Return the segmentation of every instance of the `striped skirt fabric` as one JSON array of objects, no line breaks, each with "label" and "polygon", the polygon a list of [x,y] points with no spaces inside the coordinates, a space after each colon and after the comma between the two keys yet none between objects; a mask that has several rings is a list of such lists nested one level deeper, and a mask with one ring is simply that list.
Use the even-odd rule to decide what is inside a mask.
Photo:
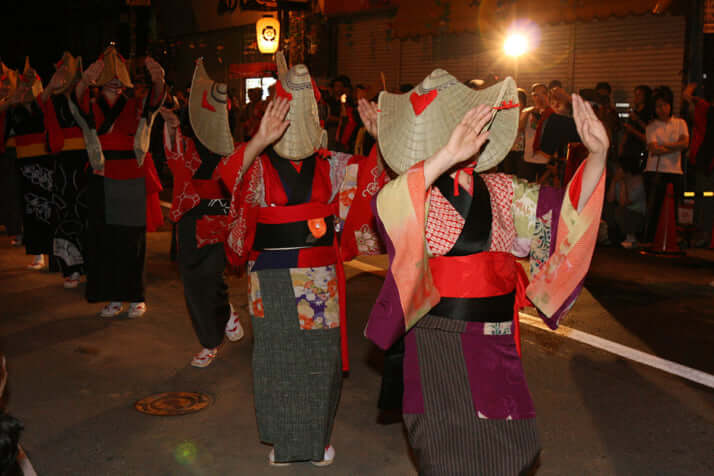
[{"label": "striped skirt fabric", "polygon": [[466,367],[462,335],[468,323],[427,315],[411,331],[415,337],[406,341],[408,354],[410,345],[416,345],[424,409],[423,413],[404,413],[404,419],[410,443],[417,457],[420,475],[481,475],[513,475],[526,474],[537,459],[540,449],[534,418],[506,419],[489,419],[479,415],[474,406],[473,386]]},{"label": "striped skirt fabric", "polygon": [[255,407],[260,440],[274,445],[276,462],[299,461],[319,461],[323,459],[325,447],[329,444],[341,388],[340,328],[301,330],[296,301],[289,269],[268,269],[257,271],[262,297],[264,317],[252,316],[254,335],[253,366]]}]

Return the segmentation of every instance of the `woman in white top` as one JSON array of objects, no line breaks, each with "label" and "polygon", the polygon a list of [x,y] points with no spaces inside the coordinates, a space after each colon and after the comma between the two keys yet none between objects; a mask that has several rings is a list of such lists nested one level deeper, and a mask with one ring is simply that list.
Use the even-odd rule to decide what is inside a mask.
[{"label": "woman in white top", "polygon": [[682,192],[682,178],[683,174],[681,156],[683,151],[689,146],[689,132],[685,121],[680,118],[672,117],[673,94],[670,88],[663,86],[656,90],[653,96],[655,103],[655,119],[646,127],[646,137],[649,154],[645,172],[648,184],[648,195],[646,240],[651,241],[655,234],[661,207],[665,197],[667,185],[672,182],[674,189],[675,211]]}]

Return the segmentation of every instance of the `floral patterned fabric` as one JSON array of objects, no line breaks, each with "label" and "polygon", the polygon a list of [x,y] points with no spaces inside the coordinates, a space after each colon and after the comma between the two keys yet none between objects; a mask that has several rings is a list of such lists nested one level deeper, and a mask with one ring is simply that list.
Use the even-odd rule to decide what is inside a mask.
[{"label": "floral patterned fabric", "polygon": [[[483,178],[489,189],[493,219],[491,252],[505,252],[520,256],[531,254],[536,263],[530,266],[537,271],[547,268],[548,272],[536,273],[526,291],[527,296],[543,314],[544,321],[555,328],[562,314],[559,307],[572,303],[579,290],[578,286],[589,266],[592,249],[591,236],[598,208],[602,206],[603,177],[588,202],[585,213],[578,213],[574,204],[578,200],[564,200],[547,187],[540,188],[503,174],[483,174]],[[370,316],[365,334],[382,348],[388,348],[396,339],[414,326],[442,298],[434,284],[429,264],[431,242],[427,243],[429,212],[426,208],[430,205],[429,192],[424,186],[423,163],[419,163],[381,189],[376,201],[376,213],[384,229],[383,238],[389,251],[390,265],[384,285]],[[566,194],[577,195],[584,165],[582,165],[568,186]],[[573,282],[563,281],[566,274],[576,278]],[[423,246],[417,246],[415,241],[421,234]],[[548,201],[550,213],[542,205]]]},{"label": "floral patterned fabric", "polygon": [[[176,136],[173,144],[170,138],[167,125],[164,130],[164,147],[168,165],[174,178],[172,205],[169,215],[171,221],[178,222],[186,213],[200,204],[202,199],[193,182],[193,176],[203,163],[192,139],[184,137],[179,129],[175,131]],[[211,244],[225,242],[228,232],[229,221],[227,216],[207,216],[197,220],[196,233],[196,241],[199,248]],[[216,182],[220,181],[220,169],[225,159],[216,167],[210,179]]]},{"label": "floral patterned fabric", "polygon": [[265,317],[259,279],[257,273],[249,273],[248,291],[249,303],[249,313],[254,317],[259,318],[263,318]]},{"label": "floral patterned fabric", "polygon": [[290,268],[290,274],[294,290],[300,325],[302,330],[327,329],[339,327],[339,310],[338,287],[335,265],[321,267],[299,268]]}]

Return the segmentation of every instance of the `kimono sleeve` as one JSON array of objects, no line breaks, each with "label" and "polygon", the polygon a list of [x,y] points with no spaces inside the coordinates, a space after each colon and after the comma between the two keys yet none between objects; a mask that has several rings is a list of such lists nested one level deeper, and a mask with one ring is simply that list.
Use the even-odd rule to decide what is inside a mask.
[{"label": "kimono sleeve", "polygon": [[47,139],[47,143],[50,153],[55,154],[61,151],[64,145],[64,138],[63,133],[58,121],[52,97],[48,97],[46,101],[42,101],[42,96],[40,95],[36,100],[43,114],[43,118]]},{"label": "kimono sleeve", "polygon": [[425,232],[425,225],[428,212],[428,192],[425,187],[422,161],[403,174],[384,186],[373,202],[378,227],[388,252],[390,264],[380,293],[371,312],[364,334],[382,349],[387,349],[402,335],[419,321],[441,298],[434,283],[428,263],[428,253]]},{"label": "kimono sleeve", "polygon": [[538,310],[542,319],[550,328],[555,329],[562,318],[573,305],[582,288],[584,280],[590,265],[596,241],[604,195],[605,174],[603,173],[594,191],[582,208],[578,213],[583,172],[587,159],[581,165],[568,185],[565,191],[544,187],[539,189],[531,246],[531,281],[526,290],[526,295]]},{"label": "kimono sleeve", "polygon": [[242,144],[236,148],[233,153],[223,158],[218,166],[218,173],[221,179],[229,191],[234,192],[236,187],[241,180],[241,173],[244,162],[244,155],[246,144]]},{"label": "kimono sleeve", "polygon": [[336,191],[336,197],[338,201],[338,211],[340,222],[343,223],[340,243],[343,260],[350,260],[359,255],[372,255],[384,253],[384,248],[379,237],[374,216],[371,205],[372,200],[387,180],[386,175],[378,165],[378,154],[375,146],[369,156],[347,156],[347,160],[343,157],[339,157],[333,168],[331,160],[331,170],[339,171],[338,177],[332,178],[334,184],[338,184]]}]

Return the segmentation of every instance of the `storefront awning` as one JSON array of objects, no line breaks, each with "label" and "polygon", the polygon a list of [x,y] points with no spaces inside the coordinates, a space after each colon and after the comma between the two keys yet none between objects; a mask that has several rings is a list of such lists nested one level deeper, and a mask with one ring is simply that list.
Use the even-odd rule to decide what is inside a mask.
[{"label": "storefront awning", "polygon": [[400,5],[393,24],[395,38],[402,38],[445,33],[474,32],[482,32],[491,28],[506,25],[517,19],[526,19],[539,24],[554,24],[563,22],[588,21],[596,18],[603,19],[615,16],[640,15],[650,13],[659,14],[669,9],[674,0],[393,0]]}]

